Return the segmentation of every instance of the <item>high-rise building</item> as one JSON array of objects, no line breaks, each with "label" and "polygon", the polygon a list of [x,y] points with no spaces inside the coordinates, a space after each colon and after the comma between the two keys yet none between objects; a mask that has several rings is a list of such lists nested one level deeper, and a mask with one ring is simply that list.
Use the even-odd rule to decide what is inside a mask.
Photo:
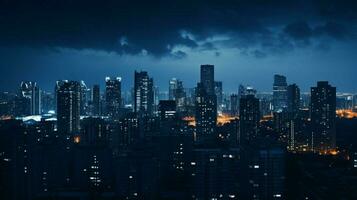
[{"label": "high-rise building", "polygon": [[81,96],[80,87],[80,83],[76,81],[70,81],[64,80],[62,81],[57,81],[56,85],[57,109],[57,126],[59,134],[69,134],[78,133],[80,129],[80,94]]},{"label": "high-rise building", "polygon": [[287,111],[291,114],[293,118],[295,118],[299,111],[300,107],[300,91],[299,87],[295,84],[292,84],[287,87]]},{"label": "high-rise building", "polygon": [[273,94],[273,107],[274,111],[277,111],[286,109],[287,105],[287,84],[286,77],[282,75],[274,75]]},{"label": "high-rise building", "polygon": [[153,108],[154,106],[154,102],[153,79],[149,77],[148,73],[145,71],[141,71],[139,72],[135,71],[134,84],[134,112],[139,113],[145,114],[152,115],[154,110]]},{"label": "high-rise building", "polygon": [[247,141],[251,141],[252,140],[258,136],[258,131],[260,118],[259,99],[257,98],[253,95],[244,95],[240,100],[240,107],[239,112],[240,126],[239,139],[240,143],[243,143]]},{"label": "high-rise building", "polygon": [[232,94],[230,97],[230,107],[231,115],[234,116],[238,116],[239,112],[239,99],[237,94]]},{"label": "high-rise building", "polygon": [[217,119],[217,111],[216,100],[215,95],[208,95],[207,92],[201,83],[198,83],[197,87],[196,96],[196,126],[197,134],[200,135],[213,134],[215,130]]},{"label": "high-rise building", "polygon": [[175,96],[176,90],[178,86],[178,80],[176,78],[172,78],[169,82],[169,100],[175,100]]},{"label": "high-rise building", "polygon": [[26,81],[22,81],[21,84],[20,89],[21,97],[29,99],[29,105],[30,114],[33,115],[37,115],[41,114],[41,92],[36,82]]},{"label": "high-rise building", "polygon": [[215,130],[216,126],[217,118],[217,99],[214,88],[214,65],[201,65],[201,82],[197,84],[196,93],[196,101],[195,105],[196,111],[196,126],[197,134],[200,135],[213,134]]},{"label": "high-rise building", "polygon": [[100,115],[100,86],[98,85],[94,85],[92,89],[92,95],[91,99],[92,103],[92,114],[98,116],[96,115]]},{"label": "high-rise building", "polygon": [[223,107],[222,105],[223,103],[223,91],[222,82],[220,81],[216,81],[214,82],[215,84],[215,94],[217,98],[217,109],[218,111],[222,111]]},{"label": "high-rise building", "polygon": [[327,153],[335,149],[336,145],[336,87],[333,87],[326,81],[317,82],[317,87],[311,87],[311,106],[310,110],[312,135],[311,146],[313,151],[321,153]]},{"label": "high-rise building", "polygon": [[80,82],[80,94],[81,92],[80,99],[80,115],[86,115],[87,110],[88,106],[88,91],[90,91],[89,87],[88,89],[84,81],[82,79]]},{"label": "high-rise building", "polygon": [[205,89],[208,95],[214,95],[215,93],[215,89],[214,72],[214,65],[201,65],[200,81],[202,85]]},{"label": "high-rise building", "polygon": [[121,106],[121,78],[119,77],[114,78],[106,77],[105,81],[106,83],[105,99],[106,103],[106,112],[108,116],[112,117],[116,117],[120,114],[119,113]]}]

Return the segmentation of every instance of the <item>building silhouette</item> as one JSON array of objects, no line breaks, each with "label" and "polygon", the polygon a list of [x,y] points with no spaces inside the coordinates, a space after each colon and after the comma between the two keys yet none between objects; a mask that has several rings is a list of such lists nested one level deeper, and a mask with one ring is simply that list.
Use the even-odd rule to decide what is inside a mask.
[{"label": "building silhouette", "polygon": [[92,102],[92,115],[93,115],[97,116],[101,114],[100,105],[100,86],[98,85],[94,85],[92,89],[92,98],[91,96]]},{"label": "building silhouette", "polygon": [[195,105],[196,111],[196,126],[197,134],[200,135],[212,134],[214,133],[217,121],[217,98],[215,93],[214,80],[214,65],[201,65],[201,82],[197,84],[196,93],[196,101]]},{"label": "building silhouette", "polygon": [[310,110],[311,120],[312,138],[311,142],[312,150],[316,152],[327,153],[332,150],[336,149],[336,91],[336,87],[331,86],[327,81],[318,81],[316,87],[311,87],[311,106]]},{"label": "building silhouette", "polygon": [[148,73],[145,71],[141,71],[139,72],[135,71],[134,84],[134,112],[141,114],[144,114],[153,115],[154,109],[154,102],[153,79],[149,77]]},{"label": "building silhouette", "polygon": [[258,97],[257,99],[254,95],[244,95],[240,100],[240,104],[239,115],[240,123],[239,140],[242,145],[243,142],[243,144],[252,140],[258,136],[258,131],[260,116],[259,101]]},{"label": "building silhouette", "polygon": [[41,91],[39,88],[39,87],[36,82],[26,81],[22,81],[20,87],[20,97],[25,98],[27,98],[29,103],[27,106],[30,113],[27,114],[36,115],[40,115],[41,113]]},{"label": "building silhouette", "polygon": [[58,131],[60,134],[64,134],[69,135],[74,133],[78,133],[80,129],[80,94],[81,96],[80,89],[80,82],[74,81],[62,80],[64,81],[57,81],[56,88],[57,88],[56,92],[57,102],[57,121]]},{"label": "building silhouette", "polygon": [[286,77],[282,75],[274,75],[273,94],[273,107],[274,111],[282,110],[286,109],[287,105],[287,84]]},{"label": "building silhouette", "polygon": [[119,112],[121,107],[121,77],[112,78],[108,77],[107,76],[105,80],[106,82],[106,89],[105,93],[106,111],[107,115],[111,117],[115,117],[119,116]]}]

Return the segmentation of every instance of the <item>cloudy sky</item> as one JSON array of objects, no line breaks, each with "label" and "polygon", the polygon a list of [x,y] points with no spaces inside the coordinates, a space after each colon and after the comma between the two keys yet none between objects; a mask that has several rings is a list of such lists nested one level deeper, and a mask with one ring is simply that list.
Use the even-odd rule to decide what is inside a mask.
[{"label": "cloudy sky", "polygon": [[278,1],[265,0],[235,1],[138,1],[44,0],[34,1],[0,0],[0,90],[15,90],[21,80],[35,80],[46,90],[53,90],[55,80],[62,79],[84,80],[89,85],[99,83],[103,85],[105,76],[122,76],[124,90],[132,87],[134,70],[147,70],[161,90],[167,90],[169,78],[176,77],[183,80],[185,87],[193,87],[199,78],[199,65],[204,64],[215,64],[216,79],[221,80],[225,91],[236,91],[239,83],[251,85],[261,91],[271,91],[273,75],[277,73],[286,75],[289,83],[298,83],[304,92],[318,80],[328,80],[341,91],[357,92],[357,1],[332,0]]}]

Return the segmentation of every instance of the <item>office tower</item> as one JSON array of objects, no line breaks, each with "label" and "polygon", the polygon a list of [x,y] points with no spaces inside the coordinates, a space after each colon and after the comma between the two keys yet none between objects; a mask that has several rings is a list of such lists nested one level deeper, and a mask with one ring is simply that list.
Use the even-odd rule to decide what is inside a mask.
[{"label": "office tower", "polygon": [[86,113],[88,106],[88,101],[89,99],[87,97],[88,90],[89,90],[86,85],[84,81],[82,79],[80,82],[80,94],[81,92],[80,97],[80,115],[84,115],[88,114]]},{"label": "office tower", "polygon": [[214,72],[214,65],[201,65],[200,82],[201,82],[203,89],[204,87],[208,95],[214,95],[215,93],[215,89]]},{"label": "office tower", "polygon": [[220,81],[216,81],[214,82],[215,84],[215,94],[217,98],[217,110],[221,112],[222,111],[223,97],[223,93],[222,82]]},{"label": "office tower", "polygon": [[186,94],[185,90],[183,86],[183,82],[179,80],[177,80],[177,87],[175,91],[175,95],[176,107],[178,112],[182,112],[186,110],[185,106],[186,104]]},{"label": "office tower", "polygon": [[176,78],[172,78],[169,82],[169,100],[175,100],[175,95],[178,83],[177,84],[178,80]]},{"label": "office tower", "polygon": [[215,130],[217,119],[217,98],[215,94],[214,85],[214,65],[201,65],[201,82],[197,84],[196,93],[196,106],[195,104],[196,112],[196,126],[197,134],[200,135],[213,134]]},{"label": "office tower", "polygon": [[174,119],[176,115],[176,102],[173,100],[160,100],[158,108],[159,116],[161,120],[165,120]]},{"label": "office tower", "polygon": [[20,89],[21,97],[29,99],[29,105],[30,114],[33,115],[40,115],[41,113],[41,92],[36,82],[26,81],[22,81],[21,84]]},{"label": "office tower", "polygon": [[106,77],[105,81],[106,83],[105,99],[106,101],[106,112],[108,116],[113,117],[118,117],[121,106],[121,78],[119,77],[114,78]]},{"label": "office tower", "polygon": [[93,85],[91,98],[92,104],[92,115],[98,116],[99,114],[100,116],[100,86],[98,85]]},{"label": "office tower", "polygon": [[232,94],[230,97],[230,107],[231,115],[234,116],[238,116],[239,112],[239,102],[238,95],[236,94]]},{"label": "office tower", "polygon": [[242,84],[240,84],[238,88],[238,100],[242,97],[246,95],[246,87]]},{"label": "office tower", "polygon": [[54,98],[54,94],[49,92],[42,91],[41,94],[41,105],[42,113],[48,113],[49,111],[53,112],[55,110],[56,106],[54,102],[55,102]]},{"label": "office tower", "polygon": [[287,87],[287,110],[293,117],[294,118],[296,117],[299,111],[300,107],[300,91],[299,87],[295,84],[292,84]]},{"label": "office tower", "polygon": [[153,83],[153,79],[149,77],[148,73],[145,71],[141,71],[139,72],[135,71],[134,84],[134,112],[144,114],[153,115],[154,98]]},{"label": "office tower", "polygon": [[273,94],[273,107],[274,111],[282,110],[286,109],[287,105],[287,84],[286,77],[282,75],[274,75]]},{"label": "office tower", "polygon": [[217,111],[216,100],[215,95],[208,95],[206,90],[204,86],[200,83],[197,84],[196,99],[196,126],[197,134],[202,135],[209,134],[213,134],[215,130],[217,119]]},{"label": "office tower", "polygon": [[240,116],[240,143],[253,140],[253,139],[257,137],[260,117],[259,100],[253,95],[246,95],[241,98],[240,101],[239,118]]},{"label": "office tower", "polygon": [[330,151],[335,149],[336,145],[335,136],[336,138],[336,88],[331,86],[327,81],[321,81],[317,83],[317,87],[311,87],[311,106],[310,110],[311,120],[312,138],[311,145],[313,151],[321,153],[327,153]]},{"label": "office tower", "polygon": [[70,81],[64,80],[62,81],[57,81],[56,85],[57,101],[57,128],[59,133],[68,135],[69,134],[78,133],[80,128],[80,99],[81,92],[80,83],[76,81]]},{"label": "office tower", "polygon": [[156,117],[158,111],[159,97],[160,91],[158,86],[153,86],[153,94],[154,92],[153,97],[154,95],[153,102],[153,112]]},{"label": "office tower", "polygon": [[294,120],[289,117],[289,113],[285,111],[279,110],[280,111],[273,112],[273,126],[274,130],[279,137],[279,140],[284,142],[288,142],[290,127],[290,123],[292,119],[292,121]]}]

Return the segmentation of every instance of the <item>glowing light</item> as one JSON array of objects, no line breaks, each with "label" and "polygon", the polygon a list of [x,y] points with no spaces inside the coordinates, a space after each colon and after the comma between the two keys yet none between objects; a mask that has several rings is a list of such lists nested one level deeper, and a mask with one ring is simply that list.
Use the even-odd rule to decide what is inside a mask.
[{"label": "glowing light", "polygon": [[[217,117],[217,124],[218,126],[222,126],[223,125],[231,122],[232,120],[237,119],[238,119],[238,117],[232,116],[225,114],[219,114]],[[182,120],[187,121],[189,126],[195,126],[196,124],[195,117],[191,116],[187,116],[183,118],[182,119]]]},{"label": "glowing light", "polygon": [[343,109],[338,109],[340,110],[336,110],[336,115],[341,118],[346,118],[348,119],[357,118],[357,112],[351,111],[353,110]]},{"label": "glowing light", "polygon": [[78,144],[79,142],[80,144],[80,136],[75,136],[74,139],[74,143]]}]

